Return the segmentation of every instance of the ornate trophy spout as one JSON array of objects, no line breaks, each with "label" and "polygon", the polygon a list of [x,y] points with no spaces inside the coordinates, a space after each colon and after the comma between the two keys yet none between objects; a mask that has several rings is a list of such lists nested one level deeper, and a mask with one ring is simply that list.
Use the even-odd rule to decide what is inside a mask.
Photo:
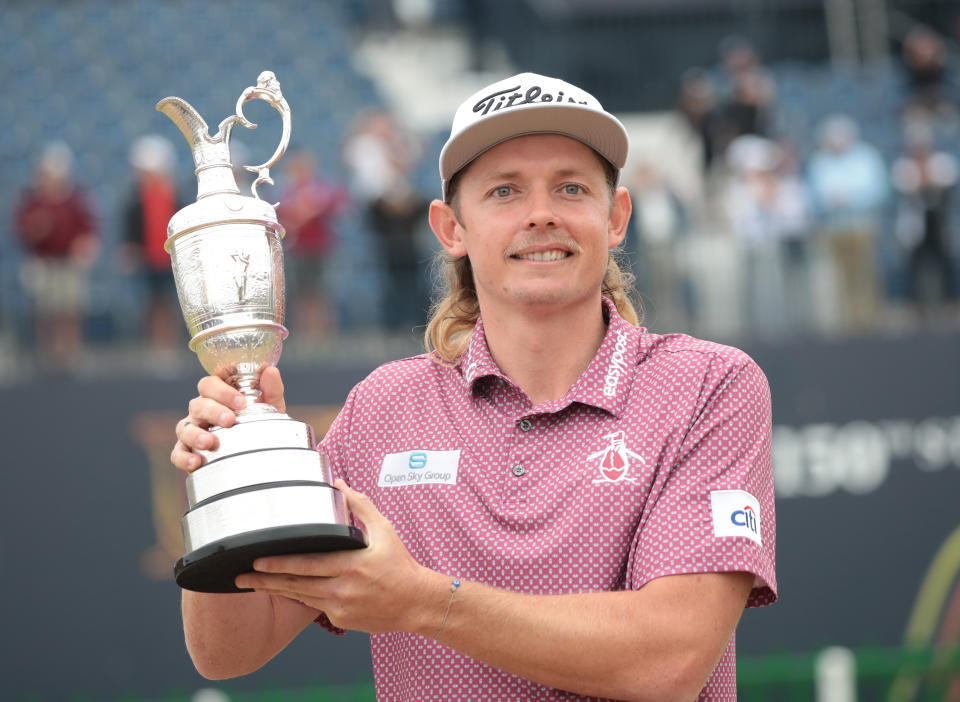
[{"label": "ornate trophy spout", "polygon": [[225,118],[220,124],[217,134],[211,138],[206,122],[190,104],[178,97],[168,97],[157,103],[156,109],[167,115],[181,131],[190,146],[194,159],[198,181],[198,199],[223,193],[239,194],[231,163],[229,145],[233,127],[238,123],[249,129],[256,129],[257,125],[247,120],[243,113],[243,104],[252,99],[261,99],[272,105],[281,115],[283,122],[281,141],[273,155],[264,163],[256,166],[244,165],[246,169],[259,175],[252,185],[253,197],[259,199],[257,188],[262,182],[273,184],[268,171],[283,155],[288,147],[291,133],[291,119],[289,107],[281,91],[279,82],[271,71],[263,71],[258,78],[257,84],[244,90],[237,102],[236,113]]},{"label": "ornate trophy spout", "polygon": [[[269,170],[284,155],[291,133],[290,110],[273,73],[266,70],[238,99],[235,113],[222,121],[216,134],[210,137],[207,124],[192,106],[178,97],[166,97],[155,106],[175,123],[191,147],[198,181],[197,201],[176,213],[169,222],[165,249],[170,254],[181,307],[191,336],[190,346],[207,372],[225,379],[243,392],[248,402],[234,427],[214,429],[219,439],[218,450],[201,452],[207,463],[187,477],[188,512],[181,518],[186,552],[174,568],[177,581],[184,588],[207,592],[236,592],[234,576],[252,570],[253,559],[265,555],[359,548],[365,546],[361,531],[350,525],[342,493],[333,488],[327,459],[316,451],[313,428],[257,400],[260,373],[267,366],[277,364],[288,331],[283,325],[285,298],[281,239],[284,233],[272,205],[258,198],[257,187],[263,183],[273,184]],[[252,98],[266,101],[280,113],[284,125],[279,146],[265,163],[244,168],[257,174],[249,197],[240,194],[233,174],[229,142],[234,125],[256,128],[243,114],[243,105]]]}]

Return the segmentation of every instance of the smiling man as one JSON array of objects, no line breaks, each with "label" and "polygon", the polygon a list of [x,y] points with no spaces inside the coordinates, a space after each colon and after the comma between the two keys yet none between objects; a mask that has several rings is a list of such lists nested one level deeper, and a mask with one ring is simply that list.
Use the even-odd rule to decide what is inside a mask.
[{"label": "smiling man", "polygon": [[[188,648],[200,673],[227,678],[259,668],[311,623],[370,632],[378,698],[385,700],[536,700],[600,698],[636,700],[735,700],[735,627],[744,608],[776,600],[774,499],[770,457],[770,397],[765,377],[748,356],[735,349],[680,335],[657,335],[640,328],[627,285],[611,253],[623,239],[631,211],[629,194],[617,184],[629,148],[625,129],[591,95],[561,80],[525,73],[494,84],[470,97],[458,110],[439,164],[444,198],[431,204],[430,224],[445,252],[447,288],[427,327],[427,354],[383,365],[353,389],[319,449],[327,453],[354,516],[363,525],[370,546],[360,551],[264,558],[236,582],[252,593],[224,595],[183,592],[183,619]],[[210,427],[232,425],[240,393],[218,378],[207,377],[178,428],[172,463],[187,472],[202,465],[197,450],[216,446]],[[261,377],[262,399],[283,410],[283,385],[273,367]]]}]

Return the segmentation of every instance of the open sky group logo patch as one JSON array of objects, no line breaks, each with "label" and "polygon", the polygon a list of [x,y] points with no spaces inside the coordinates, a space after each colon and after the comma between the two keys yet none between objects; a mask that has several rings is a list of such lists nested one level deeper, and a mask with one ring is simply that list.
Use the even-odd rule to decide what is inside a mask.
[{"label": "open sky group logo patch", "polygon": [[416,449],[404,452],[387,454],[383,459],[378,484],[380,488],[430,484],[456,484],[461,450],[424,450]]}]

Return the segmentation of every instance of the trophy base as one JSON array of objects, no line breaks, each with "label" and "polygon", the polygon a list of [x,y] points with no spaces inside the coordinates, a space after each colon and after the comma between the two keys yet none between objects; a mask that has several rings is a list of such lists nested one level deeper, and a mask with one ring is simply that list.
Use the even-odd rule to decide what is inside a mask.
[{"label": "trophy base", "polygon": [[253,590],[237,588],[234,583],[236,576],[253,571],[253,561],[259,557],[300,553],[317,553],[364,548],[366,544],[361,530],[353,526],[323,523],[273,527],[261,529],[227,537],[205,545],[183,556],[175,565],[174,572],[177,584],[184,589],[209,593],[230,593],[249,592]]}]

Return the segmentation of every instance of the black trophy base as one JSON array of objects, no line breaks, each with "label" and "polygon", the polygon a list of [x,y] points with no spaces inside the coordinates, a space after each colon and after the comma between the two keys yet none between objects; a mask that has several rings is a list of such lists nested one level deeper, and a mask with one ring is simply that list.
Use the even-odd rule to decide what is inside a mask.
[{"label": "black trophy base", "polygon": [[236,576],[253,571],[253,561],[259,557],[300,553],[315,553],[358,549],[366,546],[362,531],[354,526],[335,524],[308,524],[269,528],[243,533],[213,542],[184,555],[175,565],[174,573],[177,584],[184,589],[209,593],[228,593],[249,592],[252,590],[237,588],[234,583]]}]

